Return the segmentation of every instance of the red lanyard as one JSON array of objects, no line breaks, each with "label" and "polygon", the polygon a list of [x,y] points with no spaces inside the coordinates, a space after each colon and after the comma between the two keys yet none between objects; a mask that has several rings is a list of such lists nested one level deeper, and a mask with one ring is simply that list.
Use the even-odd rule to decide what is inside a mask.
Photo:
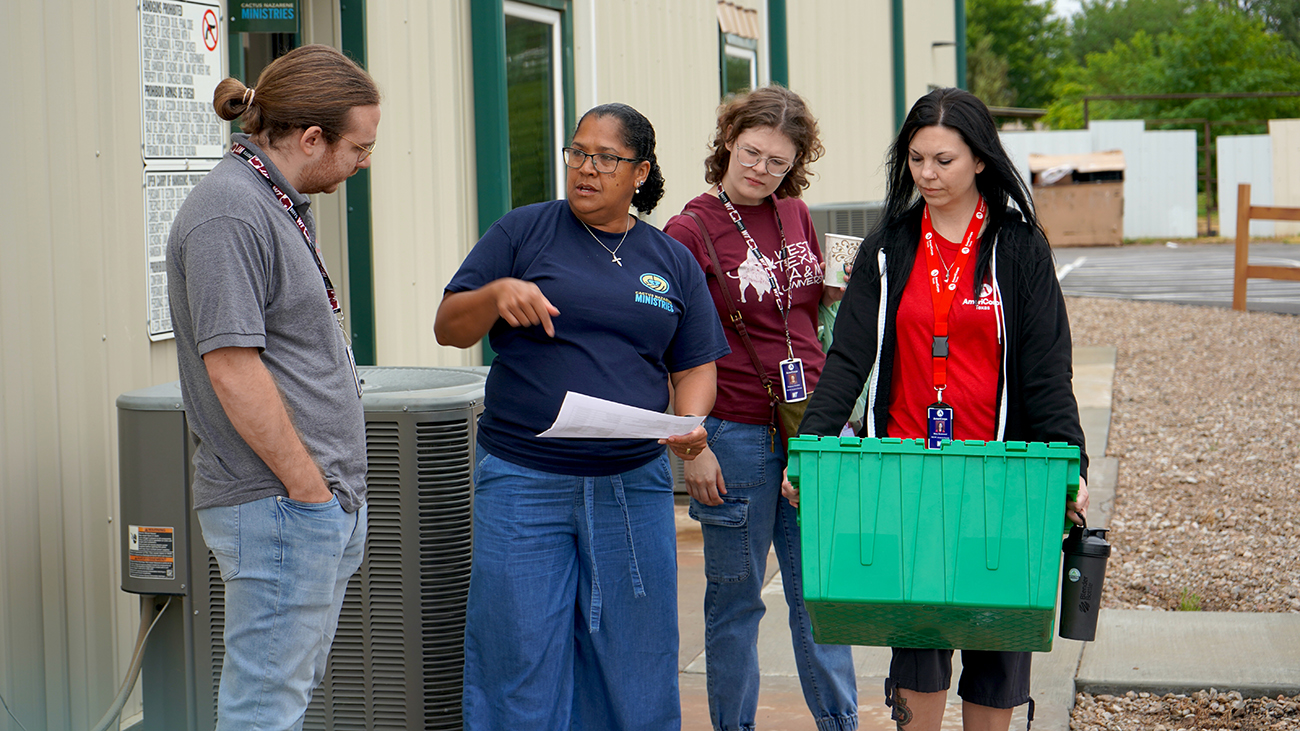
[{"label": "red lanyard", "polygon": [[259,158],[240,143],[232,143],[231,151],[242,158],[263,176],[277,199],[291,217],[303,235],[321,274],[331,308],[342,329],[343,326],[341,308],[336,298],[335,291],[319,251],[305,223],[296,210],[290,198],[272,181],[264,163]]},{"label": "red lanyard", "polygon": [[[789,357],[794,359],[791,337],[788,327],[788,314],[792,306],[792,289],[789,285],[791,279],[787,241],[776,204],[775,195],[771,200],[781,241],[781,247],[778,253],[778,257],[784,265],[787,283],[786,292],[787,300],[785,304],[781,302],[779,285],[771,270],[767,266],[763,267],[768,277],[773,297],[782,318]],[[717,186],[719,197],[731,219],[746,242],[756,261],[762,266],[765,258],[743,222],[739,213],[735,208],[720,182]]]},{"label": "red lanyard", "polygon": [[932,352],[934,385],[941,403],[946,384],[946,362],[948,355],[948,317],[961,275],[967,264],[985,218],[987,207],[981,196],[963,239],[961,247],[947,276],[943,278],[944,265],[937,249],[936,234],[931,222],[928,205],[924,209],[922,223],[922,241],[925,245],[931,285],[931,292],[935,319]]}]

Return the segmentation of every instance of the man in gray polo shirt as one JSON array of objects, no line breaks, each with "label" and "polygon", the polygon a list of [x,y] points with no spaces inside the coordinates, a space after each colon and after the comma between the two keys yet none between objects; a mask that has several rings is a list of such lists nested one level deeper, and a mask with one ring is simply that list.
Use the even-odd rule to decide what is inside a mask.
[{"label": "man in gray polo shirt", "polygon": [[218,731],[299,729],[313,690],[323,676],[348,580],[360,565],[366,529],[366,451],[360,389],[332,283],[320,257],[308,194],[334,192],[345,179],[370,163],[380,117],[379,94],[370,76],[333,48],[315,45],[296,49],[270,64],[251,90],[233,78],[220,82],[214,94],[214,108],[224,120],[239,117],[245,134],[232,135],[231,151],[192,191],[172,224],[167,253],[169,293],[187,421],[199,443],[194,458],[193,500],[206,542],[217,558],[225,586],[225,653],[218,699]]}]

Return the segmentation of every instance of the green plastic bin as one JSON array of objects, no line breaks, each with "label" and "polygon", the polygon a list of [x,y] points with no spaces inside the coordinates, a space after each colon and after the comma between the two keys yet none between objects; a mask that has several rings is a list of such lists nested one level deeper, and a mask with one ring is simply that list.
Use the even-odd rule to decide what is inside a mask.
[{"label": "green plastic bin", "polygon": [[896,647],[1031,651],[1050,651],[1058,590],[1062,526],[1066,496],[1078,496],[1079,448],[1062,443],[946,441],[940,449],[926,449],[923,440],[799,436],[789,441],[789,479],[799,487],[804,598],[817,642]]}]

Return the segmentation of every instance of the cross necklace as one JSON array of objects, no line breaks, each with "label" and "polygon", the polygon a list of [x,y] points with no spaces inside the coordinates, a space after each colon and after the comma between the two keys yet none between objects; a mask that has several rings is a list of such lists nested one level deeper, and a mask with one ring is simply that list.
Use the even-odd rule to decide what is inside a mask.
[{"label": "cross necklace", "polygon": [[616,253],[626,239],[627,234],[631,227],[631,221],[628,222],[622,237],[617,245],[612,250],[600,239],[596,235],[587,224],[579,219],[590,235],[612,256],[611,263],[615,263],[622,267],[622,260]]}]

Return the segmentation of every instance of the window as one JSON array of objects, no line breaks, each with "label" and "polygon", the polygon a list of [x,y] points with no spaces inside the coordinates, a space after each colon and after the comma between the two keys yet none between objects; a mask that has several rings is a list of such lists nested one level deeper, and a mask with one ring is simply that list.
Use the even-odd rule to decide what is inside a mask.
[{"label": "window", "polygon": [[717,7],[719,29],[721,92],[723,97],[755,88],[759,84],[758,73],[758,48],[759,26],[758,13],[755,9],[744,8],[728,0],[719,0]]},{"label": "window", "polygon": [[752,89],[757,86],[757,51],[728,42],[724,43],[723,65],[722,72],[722,93],[724,97],[730,94]]},{"label": "window", "polygon": [[507,0],[504,4],[505,20],[509,147],[511,179],[511,208],[563,197],[563,166],[559,164],[560,150],[565,142],[561,12],[556,10]]}]

